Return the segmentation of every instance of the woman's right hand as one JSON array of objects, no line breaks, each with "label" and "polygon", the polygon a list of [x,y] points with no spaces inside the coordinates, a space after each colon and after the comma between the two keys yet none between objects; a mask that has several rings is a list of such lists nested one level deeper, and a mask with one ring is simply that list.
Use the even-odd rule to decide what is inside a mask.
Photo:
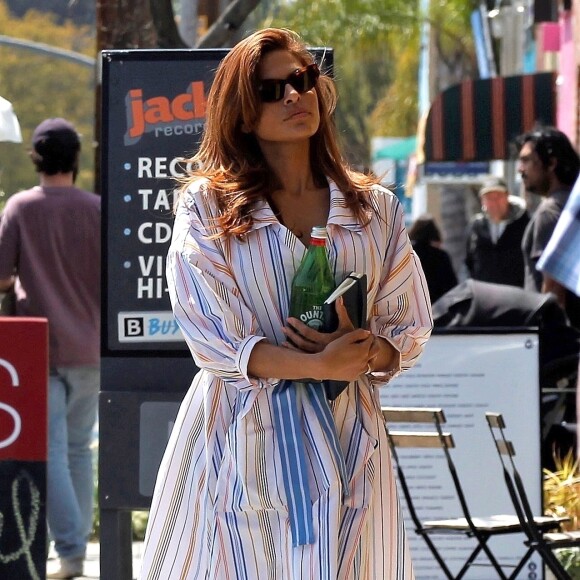
[{"label": "woman's right hand", "polygon": [[366,372],[371,361],[376,355],[373,334],[366,330],[356,329],[341,336],[326,345],[322,351],[314,355],[317,359],[317,365],[321,369],[316,378],[346,381],[351,382]]}]

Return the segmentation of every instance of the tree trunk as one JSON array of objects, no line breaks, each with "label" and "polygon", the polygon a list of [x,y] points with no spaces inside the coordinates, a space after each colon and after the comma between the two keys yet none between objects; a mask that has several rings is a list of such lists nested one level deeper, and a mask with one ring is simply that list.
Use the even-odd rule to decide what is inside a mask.
[{"label": "tree trunk", "polygon": [[[182,38],[178,30],[172,5],[171,0],[149,0],[151,14],[153,22],[157,32],[157,46],[160,48],[187,48],[188,46]],[[197,18],[194,18],[194,26],[197,22]]]},{"label": "tree trunk", "polygon": [[158,44],[158,35],[153,22],[148,0],[97,0],[96,6],[97,16],[97,52],[108,49],[156,48]]}]

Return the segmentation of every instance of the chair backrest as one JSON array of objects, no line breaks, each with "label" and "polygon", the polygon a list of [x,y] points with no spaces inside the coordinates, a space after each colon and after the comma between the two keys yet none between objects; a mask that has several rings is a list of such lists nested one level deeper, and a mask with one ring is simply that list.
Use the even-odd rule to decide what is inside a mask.
[{"label": "chair backrest", "polygon": [[[445,414],[441,408],[389,407],[381,407],[386,426],[388,438],[400,485],[406,500],[410,515],[418,531],[424,529],[417,514],[397,449],[402,448],[434,449],[438,448],[442,450],[464,515],[470,527],[474,528],[459,477],[451,456],[450,449],[454,448],[455,444],[451,433],[442,431],[446,421]],[[405,424],[404,429],[392,429],[392,424]],[[432,425],[434,429],[429,431],[425,430],[425,425]],[[412,430],[418,426],[422,424],[422,430]]]},{"label": "chair backrest", "polygon": [[529,539],[536,542],[541,536],[541,532],[538,530],[534,520],[534,514],[524,486],[523,480],[515,464],[515,448],[511,440],[507,439],[505,432],[506,424],[502,414],[493,412],[486,412],[485,417],[495,445],[502,467],[505,482],[516,513],[525,532]]}]

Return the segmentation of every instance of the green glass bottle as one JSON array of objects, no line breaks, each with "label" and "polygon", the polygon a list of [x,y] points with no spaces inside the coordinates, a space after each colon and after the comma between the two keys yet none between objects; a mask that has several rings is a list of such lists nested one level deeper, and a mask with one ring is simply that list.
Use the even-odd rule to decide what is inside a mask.
[{"label": "green glass bottle", "polygon": [[310,244],[293,279],[291,291],[290,316],[298,319],[315,330],[322,331],[324,325],[323,314],[323,303],[335,288],[335,282],[331,271],[326,252],[326,245],[327,235],[326,228],[314,226],[312,230]]}]

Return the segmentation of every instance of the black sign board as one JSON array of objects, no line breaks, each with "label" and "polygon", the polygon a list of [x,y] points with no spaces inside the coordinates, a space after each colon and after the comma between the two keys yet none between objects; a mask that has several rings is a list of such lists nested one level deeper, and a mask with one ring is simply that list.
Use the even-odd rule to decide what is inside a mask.
[{"label": "black sign board", "polygon": [[184,160],[191,156],[197,148],[204,126],[207,93],[215,70],[227,50],[136,50],[132,51],[104,51],[103,56],[103,95],[102,144],[103,158],[102,169],[103,221],[106,233],[103,250],[104,277],[103,294],[103,355],[132,352],[182,351],[186,348],[172,314],[165,279],[165,260],[171,237],[173,193],[185,168]]},{"label": "black sign board", "polygon": [[0,524],[0,578],[22,578],[39,579],[45,577],[47,545],[45,518],[46,518],[46,462],[16,461],[0,461]]}]

